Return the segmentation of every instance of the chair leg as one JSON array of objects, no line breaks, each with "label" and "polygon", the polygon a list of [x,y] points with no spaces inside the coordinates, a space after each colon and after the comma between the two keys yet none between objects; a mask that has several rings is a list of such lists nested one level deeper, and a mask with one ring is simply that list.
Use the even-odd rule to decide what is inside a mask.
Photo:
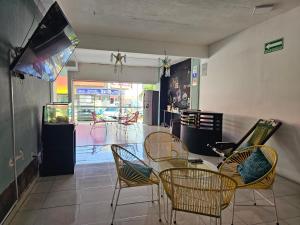
[{"label": "chair leg", "polygon": [[161,190],[160,188],[161,192],[161,198],[165,197],[164,196],[164,194],[163,185],[161,183],[160,186]]},{"label": "chair leg", "polygon": [[176,224],[177,223],[176,220],[176,209],[174,212],[174,219],[173,223]]},{"label": "chair leg", "polygon": [[118,179],[117,177],[116,183],[114,189],[113,195],[111,203],[111,208],[113,205],[114,198],[115,196],[115,192],[117,188],[118,180]]},{"label": "chair leg", "polygon": [[152,198],[152,203],[154,203],[153,190],[153,185],[151,185]]},{"label": "chair leg", "polygon": [[170,221],[169,224],[172,225],[173,215],[173,209],[171,209]]},{"label": "chair leg", "polygon": [[94,122],[91,128],[90,133],[91,134],[95,126],[95,124]]},{"label": "chair leg", "polygon": [[157,195],[158,197],[158,201],[159,215],[159,222],[163,221],[161,219],[161,211],[160,198],[160,187],[158,184],[158,191]]},{"label": "chair leg", "polygon": [[278,216],[278,214],[277,209],[275,196],[274,191],[272,186],[272,190],[271,188],[272,192],[273,198],[275,210],[276,216],[276,225],[279,225]]},{"label": "chair leg", "polygon": [[235,197],[236,199],[235,192],[233,198],[233,203],[232,216],[232,221],[231,225],[233,225],[234,219],[234,214],[235,210],[234,212],[235,208]]},{"label": "chair leg", "polygon": [[111,220],[111,225],[113,225],[114,220],[117,206],[118,204],[119,197],[121,189],[120,187],[118,190],[118,192],[116,202],[113,213],[112,222]]},{"label": "chair leg", "polygon": [[134,124],[136,134],[138,134],[139,130],[139,127],[137,123]]},{"label": "chair leg", "polygon": [[253,188],[252,191],[253,195],[254,205],[257,205],[256,202],[255,192]]}]

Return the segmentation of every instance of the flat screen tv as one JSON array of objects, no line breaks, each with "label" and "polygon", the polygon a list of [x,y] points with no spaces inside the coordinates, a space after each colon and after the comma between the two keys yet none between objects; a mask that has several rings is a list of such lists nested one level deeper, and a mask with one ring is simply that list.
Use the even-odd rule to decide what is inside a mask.
[{"label": "flat screen tv", "polygon": [[29,75],[49,81],[54,81],[62,69],[69,59],[79,42],[78,38],[57,2],[55,2],[50,8],[42,20],[24,48],[20,52],[11,65],[10,70],[20,74]]}]

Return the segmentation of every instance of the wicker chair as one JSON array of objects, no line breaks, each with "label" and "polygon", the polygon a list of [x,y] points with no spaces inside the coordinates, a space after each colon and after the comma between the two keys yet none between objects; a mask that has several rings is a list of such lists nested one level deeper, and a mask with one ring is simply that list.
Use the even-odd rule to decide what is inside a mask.
[{"label": "wicker chair", "polygon": [[159,175],[165,191],[172,204],[171,215],[169,222],[171,225],[174,217],[174,223],[176,223],[176,211],[188,212],[212,217],[216,218],[216,225],[218,221],[222,225],[222,210],[228,207],[234,194],[237,184],[232,178],[214,171],[192,168],[173,168],[162,171]]},{"label": "wicker chair", "polygon": [[[111,147],[113,154],[116,166],[117,173],[118,177],[116,183],[112,199],[111,205],[113,208],[113,204],[116,191],[118,189],[115,206],[113,211],[113,215],[111,224],[113,224],[114,219],[117,206],[124,205],[132,204],[134,203],[118,204],[121,189],[126,188],[142,186],[150,186],[157,185],[157,191],[158,200],[153,200],[153,188],[152,191],[152,198],[151,202],[157,201],[158,201],[159,211],[159,221],[161,221],[160,206],[160,190],[159,186],[160,180],[157,174],[152,170],[150,173],[149,177],[145,175],[138,170],[133,165],[137,165],[149,168],[144,162],[123,147],[118,145],[112,145]],[[137,203],[143,203],[141,202],[134,202]],[[145,202],[149,202],[151,201],[143,201]]]},{"label": "wicker chair", "polygon": [[179,138],[172,134],[166,132],[158,131],[159,132],[154,132],[149,134],[145,139],[144,144],[144,148],[148,158],[155,162],[158,162],[166,160],[175,159],[180,159],[187,160],[189,152],[187,147],[186,146]]},{"label": "wicker chair", "polygon": [[[225,160],[221,165],[219,169],[220,173],[224,174],[234,179],[237,183],[237,189],[253,189],[254,205],[256,205],[255,196],[255,189],[272,189],[273,199],[274,203],[270,205],[275,208],[276,220],[278,225],[278,218],[275,197],[274,192],[272,188],[275,178],[276,172],[275,174],[275,169],[277,164],[278,156],[276,151],[272,148],[268,146],[262,145],[258,145],[254,146],[251,146],[243,149],[236,152]],[[257,148],[261,148],[260,149],[268,160],[272,166],[270,170],[263,176],[256,180],[252,182],[245,184],[242,179],[240,175],[237,171],[237,166],[245,161]],[[235,201],[234,197],[233,214],[233,218],[234,220],[234,213]],[[233,224],[233,219],[231,223]]]}]

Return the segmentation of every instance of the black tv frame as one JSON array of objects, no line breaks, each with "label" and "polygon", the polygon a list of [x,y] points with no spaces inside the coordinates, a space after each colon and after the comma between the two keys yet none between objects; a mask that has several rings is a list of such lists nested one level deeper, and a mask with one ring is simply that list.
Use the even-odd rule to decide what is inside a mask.
[{"label": "black tv frame", "polygon": [[[11,50],[10,54],[11,58],[11,63],[9,67],[9,70],[18,77],[22,79],[26,78],[24,76],[24,75],[28,75],[36,78],[41,79],[41,78],[34,76],[30,74],[25,74],[21,73],[18,71],[14,71],[14,68],[20,59],[23,55],[25,51],[28,47],[32,39],[41,26],[48,14],[51,10],[53,7],[57,7],[58,6],[62,14],[69,25],[70,25],[70,23],[63,11],[57,2],[55,1],[50,7],[45,15],[39,23],[35,30],[32,34],[31,36],[24,47],[16,47],[12,49]],[[69,60],[71,56],[74,52],[75,48],[79,45],[79,40],[78,43],[75,47],[73,51],[68,58],[66,62],[62,67],[61,70],[57,73],[57,77],[58,76]]]}]

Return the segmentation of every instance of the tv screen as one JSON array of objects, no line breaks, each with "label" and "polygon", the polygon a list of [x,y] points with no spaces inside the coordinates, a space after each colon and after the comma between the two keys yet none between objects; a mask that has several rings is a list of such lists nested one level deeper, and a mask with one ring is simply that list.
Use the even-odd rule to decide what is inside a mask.
[{"label": "tv screen", "polygon": [[55,2],[50,8],[40,23],[25,47],[21,51],[17,58],[13,62],[10,68],[12,71],[23,74],[27,74],[35,77],[49,81],[54,81],[72,54],[79,42],[78,38],[62,11],[57,2]]}]

